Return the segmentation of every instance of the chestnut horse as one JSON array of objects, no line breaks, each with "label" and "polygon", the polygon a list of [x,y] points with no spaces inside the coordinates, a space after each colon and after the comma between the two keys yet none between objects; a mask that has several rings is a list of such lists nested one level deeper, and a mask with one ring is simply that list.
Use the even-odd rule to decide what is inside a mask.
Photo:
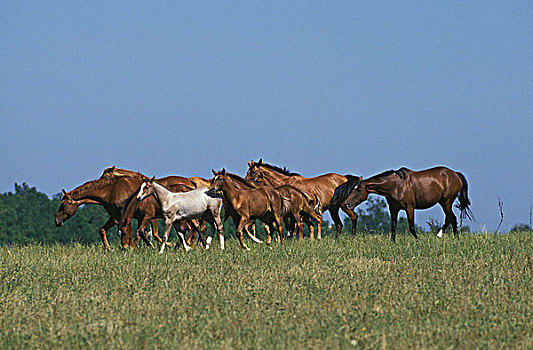
[{"label": "chestnut horse", "polygon": [[[64,222],[74,215],[81,204],[101,204],[110,216],[108,220],[99,230],[100,235],[105,248],[111,249],[106,236],[106,232],[119,221],[122,210],[125,203],[140,185],[140,180],[129,177],[121,177],[115,178],[100,179],[87,182],[68,192],[63,191],[63,195],[59,209],[55,217],[55,223],[57,227],[63,226]],[[122,243],[124,247],[127,246],[127,242],[123,239]],[[127,228],[131,233],[131,226]]]},{"label": "chestnut horse", "polygon": [[[101,204],[110,216],[108,220],[99,230],[100,235],[105,248],[110,249],[106,234],[108,230],[119,222],[124,207],[140,187],[142,180],[137,177],[110,177],[87,182],[68,192],[63,191],[64,194],[59,208],[55,218],[55,222],[57,227],[63,226],[64,222],[74,215],[81,204]],[[131,242],[131,222],[126,228],[126,234],[121,236],[121,241],[122,247],[126,248]],[[183,182],[183,178],[176,176],[171,176],[157,181],[166,185]],[[143,233],[141,236],[149,246],[150,245]],[[135,217],[138,220],[143,218]]]},{"label": "chestnut horse", "polygon": [[415,171],[405,168],[397,170],[390,170],[371,177],[365,180],[355,177],[338,187],[332,200],[336,202],[345,202],[347,207],[354,208],[366,200],[369,194],[377,194],[385,197],[389,208],[391,219],[391,239],[395,241],[398,214],[400,210],[405,210],[407,214],[410,233],[417,239],[414,224],[414,209],[426,209],[432,207],[438,203],[442,208],[445,214],[445,223],[437,235],[439,238],[451,223],[455,237],[458,237],[457,220],[452,208],[455,200],[459,195],[459,202],[458,207],[461,213],[461,220],[465,217],[472,219],[472,214],[469,207],[471,203],[468,197],[468,184],[464,175],[444,167],[435,167],[430,169],[419,171]]},{"label": "chestnut horse", "polygon": [[[282,214],[288,232],[295,232],[299,233],[299,239],[303,240],[303,221],[307,224],[312,234],[314,227],[311,219],[320,220],[319,205],[317,199],[294,187],[289,185],[283,185],[273,188],[277,191],[285,198],[289,200]],[[237,189],[253,189],[258,187],[257,185],[248,183],[246,180],[238,175],[226,172],[227,177]],[[231,208],[225,211],[225,217],[230,215]],[[253,238],[245,227],[245,229],[249,236],[255,241],[255,234]],[[269,235],[268,226],[265,226],[266,233]],[[212,173],[217,176],[217,171]],[[253,223],[250,227],[254,228]],[[292,222],[288,219],[292,219]]]},{"label": "chestnut horse", "polygon": [[[126,169],[118,168],[113,166],[105,169],[104,170],[100,178],[118,177],[125,176],[139,177],[141,180],[150,179],[141,173]],[[202,187],[210,187],[210,180],[198,177],[190,177],[188,178],[183,178],[183,184],[191,186],[195,189]]]},{"label": "chestnut horse", "polygon": [[281,222],[281,213],[283,205],[283,199],[279,193],[270,187],[265,187],[249,189],[239,189],[232,183],[224,168],[222,171],[218,172],[213,171],[214,177],[211,188],[216,193],[222,194],[223,198],[224,208],[230,212],[236,226],[236,234],[243,249],[249,250],[243,239],[243,230],[257,219],[259,219],[271,227],[271,230],[267,237],[266,245],[270,246],[272,239],[272,227],[278,232],[282,245],[284,244],[283,229]]},{"label": "chestnut horse", "polygon": [[[259,185],[269,185],[275,187],[283,185],[291,185],[310,195],[316,196],[321,206],[321,211],[329,211],[336,227],[336,237],[339,236],[343,226],[338,212],[340,208],[349,216],[352,222],[352,234],[356,234],[356,227],[358,215],[352,210],[346,207],[344,203],[332,204],[331,201],[336,187],[347,181],[348,177],[338,174],[330,173],[310,178],[304,177],[297,173],[289,172],[286,168],[282,168],[265,163],[261,159],[257,162],[248,162],[249,168],[245,180]],[[321,240],[321,229],[322,217],[318,222],[317,238]]]},{"label": "chestnut horse", "polygon": [[[131,219],[138,218],[138,228],[136,232],[137,242],[141,236],[143,238],[144,230],[150,222],[153,228],[153,236],[158,242],[162,243],[162,239],[158,236],[158,218],[162,218],[160,205],[151,198],[141,203],[134,201],[128,201],[128,203],[124,208],[121,219],[119,223],[119,232],[125,232],[128,236],[125,240],[132,241],[131,233],[125,228],[130,227]],[[179,176],[173,176],[156,180],[173,192],[186,192],[201,187],[210,187],[210,181],[197,177],[193,177],[187,178]],[[137,178],[141,181],[150,179],[148,177],[138,172],[126,169],[118,168],[113,166],[105,169],[100,178],[123,177],[125,176]],[[194,230],[199,233],[199,239],[206,245],[203,235],[205,224],[199,226],[197,222],[180,222],[181,229],[185,231],[185,227],[189,228],[190,233],[187,239],[188,244],[192,245],[194,240]]]}]

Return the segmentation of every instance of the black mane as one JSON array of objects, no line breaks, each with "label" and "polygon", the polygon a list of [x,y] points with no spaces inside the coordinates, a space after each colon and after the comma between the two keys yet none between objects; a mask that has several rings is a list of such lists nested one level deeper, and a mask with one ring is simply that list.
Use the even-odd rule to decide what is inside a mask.
[{"label": "black mane", "polygon": [[259,165],[280,173],[284,175],[291,176],[301,176],[300,174],[295,172],[291,172],[288,168],[284,167],[283,168],[269,164],[265,163],[263,163]]},{"label": "black mane", "polygon": [[388,170],[381,173],[373,176],[364,180],[364,181],[375,180],[373,179],[389,176],[395,174],[401,178],[401,179],[405,179],[406,175],[407,175],[408,169],[404,167],[401,168],[397,170]]},{"label": "black mane", "polygon": [[360,177],[351,175],[345,175],[348,179],[347,181],[336,187],[334,194],[330,202],[330,206],[341,206],[346,200],[352,191],[356,186],[356,185],[360,183]]}]

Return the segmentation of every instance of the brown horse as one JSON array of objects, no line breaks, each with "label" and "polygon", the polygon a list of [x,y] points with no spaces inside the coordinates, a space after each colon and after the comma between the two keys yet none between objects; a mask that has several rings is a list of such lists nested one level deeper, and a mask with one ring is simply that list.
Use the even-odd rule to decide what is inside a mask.
[{"label": "brown horse", "polygon": [[[137,177],[124,176],[120,177],[102,178],[97,180],[91,181],[79,186],[70,192],[65,192],[55,218],[56,227],[63,226],[64,222],[74,215],[79,206],[83,204],[101,204],[110,216],[107,222],[101,227],[99,231],[103,244],[106,249],[110,248],[107,238],[106,233],[110,228],[119,223],[124,206],[130,201],[142,183],[141,179]],[[121,237],[121,243],[124,248],[128,247],[131,243],[132,238],[131,223],[125,227],[125,233]],[[174,176],[157,180],[162,184],[167,186],[176,182],[180,183],[184,178]],[[149,246],[150,245],[143,233],[141,236]],[[143,218],[136,216],[135,219],[142,220]]]},{"label": "brown horse", "polygon": [[279,192],[282,197],[283,198],[288,200],[283,203],[285,204],[282,212],[282,216],[285,222],[288,233],[293,232],[298,235],[299,241],[303,240],[303,227],[304,221],[309,228],[310,234],[311,237],[313,235],[314,225],[312,219],[313,219],[319,222],[322,214],[319,209],[320,205],[315,198],[291,185],[284,185],[273,188]]},{"label": "brown horse", "polygon": [[272,188],[266,187],[247,189],[238,189],[227,176],[225,168],[218,172],[213,171],[214,177],[211,188],[217,193],[222,193],[224,208],[229,211],[236,226],[236,234],[243,249],[249,250],[243,239],[243,230],[257,219],[272,227],[270,233],[267,237],[266,245],[270,246],[272,239],[272,231],[276,230],[279,234],[282,245],[284,244],[283,229],[281,222],[281,213],[283,204],[283,200],[280,194]]},{"label": "brown horse", "polygon": [[[163,243],[158,233],[158,218],[162,218],[160,205],[154,201],[153,197],[142,203],[135,201],[128,201],[128,203],[124,208],[121,220],[119,222],[119,232],[123,232],[127,234],[126,240],[131,242],[132,238],[127,229],[130,225],[133,218],[138,218],[139,225],[136,232],[137,242],[141,236],[146,242],[144,231],[147,229],[148,222],[152,224],[154,237],[158,242]],[[187,178],[179,176],[170,176],[156,180],[156,181],[174,192],[186,192],[201,187],[210,187],[210,181],[199,177],[193,177]],[[142,173],[126,169],[118,168],[113,166],[105,169],[100,178],[125,177],[131,177],[139,179],[141,182],[150,179]],[[187,243],[192,246],[194,238],[194,234],[193,230],[199,233],[199,239],[206,245],[203,234],[205,231],[205,224],[200,224],[196,221],[193,222],[187,221],[177,223],[180,227],[182,231],[190,231],[187,239]]]},{"label": "brown horse", "polygon": [[[356,234],[356,227],[358,215],[352,210],[346,207],[344,203],[332,204],[331,201],[336,187],[347,181],[348,177],[333,173],[330,173],[310,178],[304,177],[297,173],[289,172],[286,168],[282,168],[265,163],[261,159],[257,162],[252,161],[247,163],[249,167],[245,180],[260,185],[264,185],[268,184],[274,187],[285,185],[291,185],[310,195],[316,196],[321,206],[321,211],[329,211],[334,222],[337,230],[336,236],[339,236],[343,225],[338,213],[339,207],[348,215],[352,221],[352,234]],[[321,240],[321,229],[322,217],[318,222],[317,238]]]},{"label": "brown horse", "polygon": [[[294,187],[289,185],[284,185],[273,188],[282,195],[282,197],[288,200],[281,215],[285,222],[288,233],[295,232],[299,233],[299,240],[303,239],[303,221],[307,224],[312,234],[314,227],[312,219],[318,221],[320,218],[319,204],[317,199]],[[252,189],[262,187],[251,183],[249,183],[243,178],[238,175],[226,172],[227,179],[238,189]],[[231,208],[225,211],[225,217],[230,216]],[[246,231],[254,241],[255,233],[253,229],[254,237],[250,235],[249,230],[245,228]],[[265,231],[269,236],[269,227],[265,225]],[[219,175],[215,171],[214,176]],[[255,228],[253,224],[249,227]]]},{"label": "brown horse", "polygon": [[414,171],[404,168],[387,171],[364,180],[355,177],[338,187],[332,200],[336,202],[345,202],[347,207],[354,208],[366,200],[369,194],[377,194],[386,197],[391,217],[391,239],[395,241],[398,214],[400,210],[405,210],[407,214],[410,232],[417,239],[414,224],[414,209],[426,209],[432,207],[438,203],[442,208],[445,214],[445,222],[438,234],[439,238],[451,223],[455,237],[458,237],[457,220],[452,208],[455,199],[459,196],[459,202],[458,207],[461,212],[461,220],[465,217],[472,219],[472,214],[469,207],[471,203],[468,197],[468,184],[463,174],[451,170],[445,167],[436,167],[420,171]]},{"label": "brown horse", "polygon": [[[110,248],[106,235],[106,232],[119,221],[124,204],[134,193],[141,183],[138,179],[130,177],[121,177],[115,178],[100,179],[87,182],[68,192],[63,191],[64,195],[61,201],[61,204],[55,217],[55,222],[57,227],[63,226],[64,222],[74,215],[79,206],[83,204],[101,204],[110,216],[108,220],[99,230],[102,241],[106,249]],[[127,242],[123,238],[122,245],[127,247]],[[131,232],[131,226],[126,229]]]},{"label": "brown horse", "polygon": [[[141,173],[126,169],[118,168],[113,166],[105,169],[104,170],[100,178],[105,178],[127,176],[140,178],[138,179],[142,180],[150,179]],[[181,178],[184,185],[191,186],[195,189],[202,187],[210,188],[210,180],[198,177],[191,177],[187,178],[178,176],[175,178]]]}]

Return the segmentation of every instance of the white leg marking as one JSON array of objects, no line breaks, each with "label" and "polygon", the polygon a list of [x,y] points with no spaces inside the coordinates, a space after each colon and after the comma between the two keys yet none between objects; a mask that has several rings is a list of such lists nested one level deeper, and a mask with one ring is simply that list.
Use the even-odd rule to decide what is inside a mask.
[{"label": "white leg marking", "polygon": [[206,250],[210,248],[210,245],[212,241],[212,236],[209,236],[206,240]]},{"label": "white leg marking", "polygon": [[221,250],[224,250],[225,246],[224,245],[224,237],[223,235],[219,235],[220,242],[221,248]]},{"label": "white leg marking", "polygon": [[438,238],[441,238],[443,235],[443,230],[442,229],[440,230],[439,231],[437,235]]},{"label": "white leg marking", "polygon": [[183,244],[186,251],[189,251],[190,249],[190,248],[185,241],[185,239],[182,233],[180,232],[178,232],[178,234]]}]

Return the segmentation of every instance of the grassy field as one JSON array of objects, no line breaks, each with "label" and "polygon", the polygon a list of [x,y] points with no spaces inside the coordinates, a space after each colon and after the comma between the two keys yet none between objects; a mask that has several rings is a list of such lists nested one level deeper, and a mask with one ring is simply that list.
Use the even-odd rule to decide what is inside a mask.
[{"label": "grassy field", "polygon": [[105,253],[100,245],[40,246],[0,246],[0,348],[149,348],[255,348],[436,348],[533,348],[533,238],[529,232],[500,235],[463,235],[458,241],[450,236],[440,239],[425,234],[418,240],[401,234],[394,245],[387,236],[344,236],[338,240],[327,238],[320,241],[288,241],[284,250],[276,243],[273,250],[254,244],[250,252],[241,251],[236,240],[227,241],[227,250],[221,253],[217,241],[209,252],[196,248],[188,252],[169,249],[162,256],[145,248],[126,252],[116,249]]}]

